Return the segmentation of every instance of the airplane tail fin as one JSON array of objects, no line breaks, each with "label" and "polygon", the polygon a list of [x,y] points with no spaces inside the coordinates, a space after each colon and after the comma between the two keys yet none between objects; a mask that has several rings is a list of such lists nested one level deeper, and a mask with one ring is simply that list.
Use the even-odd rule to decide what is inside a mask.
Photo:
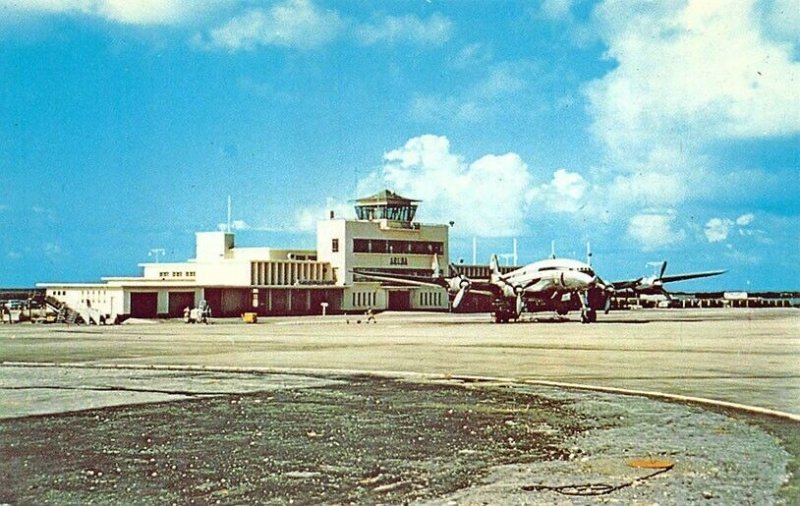
[{"label": "airplane tail fin", "polygon": [[490,267],[491,279],[493,282],[498,280],[500,278],[501,274],[499,266],[498,258],[496,254],[493,254],[490,261]]},{"label": "airplane tail fin", "polygon": [[435,252],[434,255],[432,265],[432,276],[433,278],[437,278],[441,277],[441,271],[438,256]]}]

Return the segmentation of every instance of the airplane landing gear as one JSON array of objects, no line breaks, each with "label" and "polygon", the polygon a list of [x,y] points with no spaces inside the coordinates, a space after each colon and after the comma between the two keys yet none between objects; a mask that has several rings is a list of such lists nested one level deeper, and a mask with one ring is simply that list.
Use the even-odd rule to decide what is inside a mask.
[{"label": "airplane landing gear", "polygon": [[595,322],[597,318],[597,314],[595,309],[593,309],[589,303],[588,296],[588,292],[583,292],[579,294],[581,306],[581,322],[585,324],[591,323]]},{"label": "airplane landing gear", "polygon": [[496,311],[494,314],[494,323],[508,323],[515,316],[507,311]]}]

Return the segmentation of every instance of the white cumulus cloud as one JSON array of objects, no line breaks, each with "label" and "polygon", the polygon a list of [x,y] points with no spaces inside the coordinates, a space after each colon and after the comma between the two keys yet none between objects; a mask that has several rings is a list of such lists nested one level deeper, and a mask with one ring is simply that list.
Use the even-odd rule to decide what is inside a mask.
[{"label": "white cumulus cloud", "polygon": [[613,160],[629,165],[645,161],[651,150],[677,145],[689,139],[699,151],[706,142],[720,139],[786,135],[800,131],[797,85],[800,74],[800,64],[793,57],[792,45],[775,41],[765,35],[752,1],[699,0],[652,2],[631,2],[620,0],[607,0],[597,11],[608,47],[608,56],[619,65],[601,79],[590,84],[586,90],[594,120],[593,131],[606,145]]},{"label": "white cumulus cloud", "polygon": [[[630,2],[623,0],[605,0],[595,9],[594,18],[600,36],[607,46],[607,58],[615,63],[614,69],[583,87],[592,123],[590,130],[604,148],[602,178],[593,179],[592,194],[596,202],[606,201],[606,206],[616,217],[629,213],[627,233],[645,248],[666,246],[684,240],[685,233],[676,226],[677,213],[653,213],[647,209],[684,209],[683,205],[730,195],[731,166],[721,167],[716,155],[721,144],[792,136],[800,132],[800,104],[796,85],[800,80],[800,65],[796,57],[797,39],[786,36],[784,28],[794,25],[795,12],[782,0],[760,4],[752,0],[668,0],[657,2]],[[710,219],[702,232],[708,242],[725,241],[736,227],[742,236],[751,233],[729,216]],[[788,19],[777,22],[775,12],[785,13]]]},{"label": "white cumulus cloud", "polygon": [[[181,0],[28,0],[24,1],[12,0],[0,0],[0,11],[4,10],[10,13],[40,15],[69,14],[80,14],[93,16],[124,24],[139,25],[166,24],[177,24],[193,16],[199,11],[207,10],[218,6],[213,3],[209,4],[198,4]],[[220,4],[225,2],[216,2]]]},{"label": "white cumulus cloud", "polygon": [[733,224],[732,220],[720,218],[712,218],[706,223],[704,231],[707,240],[712,243],[717,242],[725,241],[728,237],[731,228]]},{"label": "white cumulus cloud", "polygon": [[672,173],[650,172],[645,171],[629,175],[618,175],[607,186],[606,190],[611,204],[620,209],[625,209],[628,204],[641,205],[646,207],[655,206],[668,206],[684,200],[688,190],[684,184],[684,180],[677,174]]},{"label": "white cumulus cloud", "polygon": [[755,215],[752,213],[745,213],[734,220],[727,218],[721,218],[717,217],[709,219],[705,226],[704,231],[705,236],[708,242],[712,243],[726,241],[732,231],[738,231],[740,236],[749,236],[753,235],[753,230],[748,228],[755,220]]},{"label": "white cumulus cloud", "polygon": [[532,189],[528,194],[528,200],[543,206],[547,209],[554,212],[573,213],[579,210],[590,187],[589,183],[579,174],[562,168],[555,172],[551,181]]},{"label": "white cumulus cloud", "polygon": [[[248,230],[252,228],[248,223],[243,220],[232,220],[230,225],[231,231],[244,230]],[[225,231],[229,228],[227,223],[221,223],[216,227],[221,231]]]},{"label": "white cumulus cloud", "polygon": [[513,101],[518,100],[518,93],[525,90],[527,83],[522,77],[524,68],[510,64],[498,64],[487,68],[484,76],[473,85],[463,90],[457,90],[454,94],[442,96],[431,95],[419,96],[412,100],[409,110],[410,117],[418,121],[447,121],[477,123],[492,115],[498,109],[503,101]]},{"label": "white cumulus cloud", "polygon": [[420,220],[439,223],[455,222],[454,232],[489,237],[508,236],[521,233],[525,228],[525,216],[527,209],[526,194],[530,190],[532,178],[527,165],[516,153],[486,155],[470,163],[451,151],[449,140],[444,136],[424,135],[409,140],[404,146],[386,153],[384,167],[373,173],[359,184],[359,193],[366,194],[377,191],[385,187],[409,198],[419,199],[424,202],[420,207]]},{"label": "white cumulus cloud", "polygon": [[674,229],[676,217],[674,210],[668,210],[666,211],[645,211],[630,218],[628,222],[627,233],[628,237],[632,239],[638,243],[644,251],[650,251],[674,245],[684,240],[686,235],[684,229]]},{"label": "white cumulus cloud", "polygon": [[356,34],[359,41],[366,45],[371,45],[384,42],[392,43],[399,42],[406,42],[438,46],[449,40],[452,33],[452,22],[446,17],[437,13],[424,20],[414,15],[399,16],[387,16],[378,22],[371,24],[364,24],[357,29]]},{"label": "white cumulus cloud", "polygon": [[337,12],[319,9],[309,0],[288,0],[269,9],[254,9],[232,19],[223,25],[211,30],[207,41],[198,40],[201,44],[233,51],[254,49],[260,46],[272,45],[308,49],[318,47],[330,41],[336,37],[343,24]]},{"label": "white cumulus cloud", "polygon": [[569,18],[573,0],[543,0],[541,4],[541,13],[547,18],[557,20]]},{"label": "white cumulus cloud", "polygon": [[738,217],[736,221],[736,224],[740,226],[746,226],[751,224],[755,220],[755,216],[751,213],[747,213]]}]

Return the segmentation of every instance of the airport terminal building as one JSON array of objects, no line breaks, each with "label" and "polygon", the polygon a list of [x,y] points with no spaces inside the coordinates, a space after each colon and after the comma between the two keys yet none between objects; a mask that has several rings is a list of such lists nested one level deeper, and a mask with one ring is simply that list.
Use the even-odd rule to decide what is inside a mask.
[{"label": "airport terminal building", "polygon": [[238,316],[249,311],[260,316],[363,312],[370,308],[376,310],[447,310],[448,295],[443,288],[402,285],[394,286],[353,278],[352,268],[365,268],[387,272],[432,275],[435,260],[443,266],[448,266],[448,225],[418,223],[414,221],[418,202],[386,190],[355,201],[356,220],[337,218],[331,213],[329,219],[317,222],[317,251],[263,247],[236,247],[234,233],[221,231],[197,232],[195,257],[184,262],[166,263],[143,263],[141,277],[103,277],[100,283],[40,283],[47,296],[79,311],[89,308],[114,320],[130,317],[147,318],[181,318],[186,307],[197,307],[203,299],[210,305],[213,316]]}]

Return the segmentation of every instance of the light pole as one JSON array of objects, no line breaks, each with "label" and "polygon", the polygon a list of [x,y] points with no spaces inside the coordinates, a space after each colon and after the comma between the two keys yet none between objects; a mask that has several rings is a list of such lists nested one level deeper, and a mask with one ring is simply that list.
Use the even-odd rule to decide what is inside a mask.
[{"label": "light pole", "polygon": [[155,258],[155,263],[159,263],[159,256],[161,256],[165,255],[165,250],[162,248],[153,248],[149,250],[148,255]]}]

